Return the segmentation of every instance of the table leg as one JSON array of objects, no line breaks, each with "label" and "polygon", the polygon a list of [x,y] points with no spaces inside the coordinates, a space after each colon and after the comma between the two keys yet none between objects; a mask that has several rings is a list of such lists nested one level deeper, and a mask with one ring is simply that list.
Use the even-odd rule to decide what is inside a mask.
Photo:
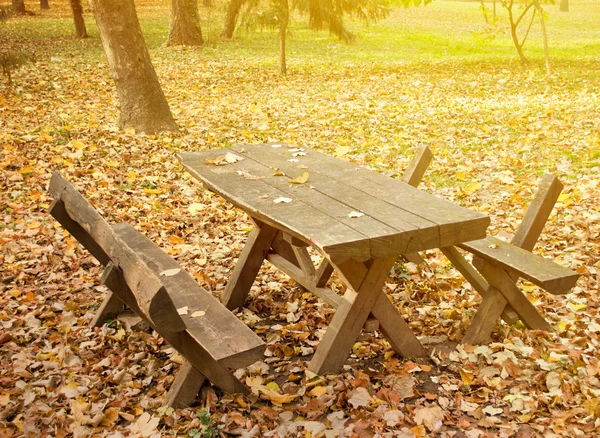
[{"label": "table leg", "polygon": [[264,223],[259,223],[250,234],[231,276],[222,295],[222,303],[230,310],[243,306],[245,300],[263,262],[266,258],[272,243],[277,234],[278,230]]},{"label": "table leg", "polygon": [[349,286],[317,350],[309,365],[309,369],[318,374],[329,372],[337,372],[341,369],[371,310],[382,292],[382,288],[396,259],[391,258],[373,260],[366,274],[358,286],[353,286],[347,279],[352,277],[352,272],[342,265],[337,268],[341,275],[347,281]]}]

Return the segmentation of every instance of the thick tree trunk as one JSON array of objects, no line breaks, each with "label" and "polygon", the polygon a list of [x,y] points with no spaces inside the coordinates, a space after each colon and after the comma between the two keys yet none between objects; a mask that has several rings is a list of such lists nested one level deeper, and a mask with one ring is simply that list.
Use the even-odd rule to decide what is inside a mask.
[{"label": "thick tree trunk", "polygon": [[289,19],[289,9],[288,0],[280,0],[279,23],[280,52],[280,71],[282,75],[286,75],[287,71],[286,62],[286,36]]},{"label": "thick tree trunk", "polygon": [[133,0],[90,0],[108,62],[117,90],[121,108],[119,124],[122,129],[129,128],[150,134],[162,131],[176,131],[177,127],[175,123],[153,67],[141,30]]},{"label": "thick tree trunk", "polygon": [[40,9],[50,9],[49,2],[48,0],[40,0]]},{"label": "thick tree trunk", "polygon": [[180,45],[198,46],[203,44],[203,39],[200,24],[200,20],[198,10],[198,0],[172,0],[172,5],[169,36],[167,46]]},{"label": "thick tree trunk", "polygon": [[569,1],[567,0],[561,0],[560,3],[560,11],[563,12],[569,12]]},{"label": "thick tree trunk", "polygon": [[242,6],[245,0],[230,0],[228,4],[225,18],[224,27],[221,33],[221,37],[231,39],[236,26],[237,19]]},{"label": "thick tree trunk", "polygon": [[69,0],[70,6],[72,11],[75,28],[75,33],[77,38],[83,39],[88,37],[87,32],[83,15],[83,10],[81,0]]},{"label": "thick tree trunk", "polygon": [[26,12],[24,0],[12,0],[12,4],[14,12],[21,15],[26,14]]}]

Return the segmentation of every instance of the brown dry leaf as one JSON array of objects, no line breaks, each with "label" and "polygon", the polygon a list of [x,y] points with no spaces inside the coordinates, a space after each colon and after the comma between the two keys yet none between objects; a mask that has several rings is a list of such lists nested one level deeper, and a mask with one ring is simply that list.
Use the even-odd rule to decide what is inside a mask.
[{"label": "brown dry leaf", "polygon": [[298,176],[295,178],[288,180],[289,183],[296,184],[303,184],[307,182],[309,178],[309,174],[308,172],[304,172],[302,175]]}]

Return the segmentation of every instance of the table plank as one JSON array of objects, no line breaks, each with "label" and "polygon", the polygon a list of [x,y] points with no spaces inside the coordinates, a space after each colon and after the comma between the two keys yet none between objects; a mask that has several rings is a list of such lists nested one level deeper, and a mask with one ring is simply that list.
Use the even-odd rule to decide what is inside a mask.
[{"label": "table plank", "polygon": [[[435,223],[385,202],[362,191],[333,179],[318,169],[298,169],[298,164],[287,161],[285,156],[273,154],[268,148],[239,148],[233,148],[241,153],[249,160],[242,164],[254,168],[259,163],[263,166],[277,167],[286,177],[272,177],[273,172],[270,168],[265,180],[270,184],[277,184],[282,189],[291,194],[301,192],[315,203],[316,207],[333,215],[351,227],[371,236],[372,257],[387,257],[419,250],[434,248],[439,246],[439,226]],[[297,185],[289,184],[288,179],[293,178],[306,171],[310,172],[307,184]],[[353,211],[362,212],[364,216],[357,218],[349,218],[348,214]],[[394,233],[398,234],[392,242],[389,235]],[[342,208],[331,209],[340,203]],[[385,228],[385,233],[381,232],[382,224]]]},{"label": "table plank", "polygon": [[489,217],[480,213],[464,208],[439,198],[369,169],[357,166],[344,160],[330,156],[308,148],[300,148],[305,155],[299,155],[293,157],[289,146],[273,147],[279,144],[244,146],[247,152],[256,149],[270,149],[271,153],[291,159],[297,159],[299,166],[308,166],[307,171],[320,172],[344,184],[362,191],[387,203],[440,225],[440,247],[447,246],[470,240],[472,235],[483,236],[489,223]]},{"label": "table plank", "polygon": [[185,169],[202,182],[207,187],[260,220],[285,231],[321,249],[327,256],[340,260],[351,258],[366,260],[370,258],[370,243],[368,237],[338,221],[333,221],[330,217],[298,199],[294,199],[289,203],[274,203],[275,198],[288,197],[288,193],[271,186],[260,179],[252,180],[237,174],[237,170],[242,170],[238,162],[224,166],[217,166],[207,163],[205,159],[218,157],[224,151],[210,150],[199,153],[181,153],[180,159]]}]

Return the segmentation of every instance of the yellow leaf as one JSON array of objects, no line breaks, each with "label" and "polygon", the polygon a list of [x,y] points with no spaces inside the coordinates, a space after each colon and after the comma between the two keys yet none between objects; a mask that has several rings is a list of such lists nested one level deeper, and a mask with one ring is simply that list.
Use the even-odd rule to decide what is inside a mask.
[{"label": "yellow leaf", "polygon": [[586,308],[588,306],[585,304],[579,303],[577,304],[569,302],[568,304],[567,302],[568,307],[569,307],[575,312]]},{"label": "yellow leaf", "polygon": [[269,382],[265,387],[272,391],[280,391],[280,388],[276,382],[272,381],[273,382]]},{"label": "yellow leaf", "polygon": [[455,175],[456,179],[458,179],[460,181],[465,181],[467,177],[467,174],[465,172],[457,171]]},{"label": "yellow leaf", "polygon": [[168,237],[169,242],[174,245],[184,243],[185,241],[184,239],[173,235]]},{"label": "yellow leaf", "polygon": [[308,172],[304,172],[303,174],[293,179],[291,179],[287,182],[294,184],[302,184],[306,183],[309,177],[309,173]]},{"label": "yellow leaf", "polygon": [[350,148],[346,146],[337,146],[335,150],[335,155],[340,157],[346,155],[350,150]]},{"label": "yellow leaf", "polygon": [[110,160],[105,162],[105,164],[109,167],[116,168],[120,166],[121,164],[120,162],[113,160]]},{"label": "yellow leaf", "polygon": [[25,166],[21,168],[18,173],[21,174],[27,174],[32,172],[32,168],[29,166]]},{"label": "yellow leaf", "polygon": [[464,385],[472,385],[474,382],[474,373],[465,369],[461,367],[459,367],[459,371]]},{"label": "yellow leaf", "polygon": [[135,171],[129,171],[128,173],[128,177],[126,178],[126,182],[130,184],[134,182],[136,178],[137,175]]},{"label": "yellow leaf", "polygon": [[82,142],[79,140],[73,140],[72,143],[73,147],[78,150],[80,150],[86,147],[86,145]]},{"label": "yellow leaf", "polygon": [[277,171],[272,175],[275,176],[284,176],[284,175],[281,171]]},{"label": "yellow leaf", "polygon": [[318,397],[323,395],[327,393],[327,388],[323,386],[315,386],[309,393],[309,394],[315,397]]},{"label": "yellow leaf", "polygon": [[466,186],[464,190],[467,194],[471,195],[472,194],[479,189],[481,185],[480,184],[479,182],[471,182],[470,184]]},{"label": "yellow leaf", "polygon": [[161,190],[160,189],[156,189],[144,188],[144,192],[148,194],[160,194],[161,192]]}]

